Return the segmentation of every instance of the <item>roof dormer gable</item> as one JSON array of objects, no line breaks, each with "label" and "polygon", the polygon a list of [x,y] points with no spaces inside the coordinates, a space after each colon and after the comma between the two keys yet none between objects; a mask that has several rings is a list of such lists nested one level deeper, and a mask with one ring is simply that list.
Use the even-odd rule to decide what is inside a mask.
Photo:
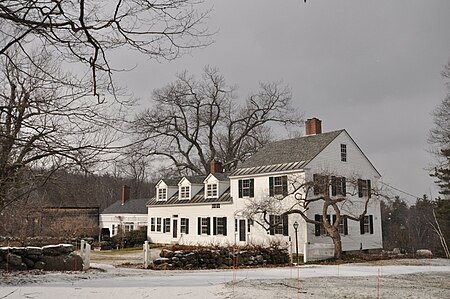
[{"label": "roof dormer gable", "polygon": [[176,193],[178,189],[176,185],[174,187],[173,183],[168,182],[167,180],[162,179],[158,181],[159,182],[155,185],[156,193],[155,191],[157,201],[165,201],[167,200]]},{"label": "roof dormer gable", "polygon": [[205,198],[219,198],[222,193],[229,187],[229,180],[227,177],[225,178],[223,173],[216,175],[212,173],[207,176],[203,182],[204,184],[204,194]]}]

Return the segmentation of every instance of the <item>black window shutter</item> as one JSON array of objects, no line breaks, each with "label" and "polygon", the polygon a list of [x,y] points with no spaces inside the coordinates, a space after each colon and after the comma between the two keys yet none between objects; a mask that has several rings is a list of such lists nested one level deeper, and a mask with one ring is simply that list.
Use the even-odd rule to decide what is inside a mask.
[{"label": "black window shutter", "polygon": [[269,196],[274,196],[274,184],[273,180],[274,181],[273,177],[269,177]]},{"label": "black window shutter", "polygon": [[334,176],[332,176],[331,179],[332,192],[332,196],[336,196],[337,192],[336,177]]},{"label": "black window shutter", "polygon": [[243,197],[242,194],[242,180],[239,180],[238,183],[238,198],[242,198]]},{"label": "black window shutter", "polygon": [[358,180],[358,197],[361,197],[359,198],[363,197],[363,193],[362,188],[363,190],[363,180],[359,179]]},{"label": "black window shutter", "polygon": [[238,232],[238,219],[235,219],[235,232]]},{"label": "black window shutter", "polygon": [[201,235],[201,217],[198,217],[198,235]]},{"label": "black window shutter", "polygon": [[313,187],[314,195],[318,195],[320,194],[319,185],[319,181],[318,183],[319,176],[317,174],[313,174]]},{"label": "black window shutter", "polygon": [[227,234],[227,217],[223,217],[223,224],[224,226],[223,231],[223,235],[226,236]]},{"label": "black window shutter", "polygon": [[344,215],[342,219],[344,222],[344,235],[348,235],[348,229],[347,216]]},{"label": "black window shutter", "polygon": [[273,215],[269,215],[270,231],[270,235],[275,235],[275,216]]},{"label": "black window shutter", "polygon": [[166,233],[166,223],[167,219],[165,217],[163,220],[163,233]]},{"label": "black window shutter", "polygon": [[185,222],[186,220],[186,232],[184,233],[189,234],[189,218],[186,218]]},{"label": "black window shutter", "polygon": [[210,217],[207,217],[207,235],[210,235],[211,233],[210,221]]},{"label": "black window shutter", "polygon": [[287,196],[288,194],[288,185],[287,176],[283,176],[282,178],[283,192],[283,196]]},{"label": "black window shutter", "polygon": [[[320,236],[320,228],[321,224],[315,224],[315,236]],[[319,214],[315,214],[315,221],[319,221],[320,223],[320,216]]]},{"label": "black window shutter", "polygon": [[368,198],[371,198],[371,180],[367,180],[367,186],[368,194]]},{"label": "black window shutter", "polygon": [[213,235],[217,235],[217,231],[216,227],[217,223],[216,217],[213,217]]},{"label": "black window shutter", "polygon": [[250,179],[250,184],[249,197],[254,197],[254,179]]},{"label": "black window shutter", "polygon": [[336,221],[336,217],[337,218],[335,214],[333,214],[332,217],[332,223],[331,223],[333,226]]},{"label": "black window shutter", "polygon": [[287,214],[286,214],[282,216],[283,228],[283,234],[284,236],[288,236],[289,235],[288,230],[288,220],[289,218]]},{"label": "black window shutter", "polygon": [[341,178],[342,188],[342,192],[343,194],[341,195],[346,196],[346,178],[344,177]]},{"label": "black window shutter", "polygon": [[364,216],[360,221],[360,234],[364,234]]},{"label": "black window shutter", "polygon": [[370,235],[371,234],[375,233],[373,231],[373,215],[370,215],[369,218],[370,231]]}]

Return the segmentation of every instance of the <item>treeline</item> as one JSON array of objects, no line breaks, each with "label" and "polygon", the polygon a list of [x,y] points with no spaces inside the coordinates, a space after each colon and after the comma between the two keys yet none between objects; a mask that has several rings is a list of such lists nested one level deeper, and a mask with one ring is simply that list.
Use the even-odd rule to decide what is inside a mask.
[{"label": "treeline", "polygon": [[439,229],[447,244],[449,244],[450,238],[450,200],[437,199],[432,201],[425,196],[417,200],[414,205],[408,206],[406,202],[397,197],[393,200],[386,200],[381,203],[383,238],[384,249],[389,250],[396,248],[403,250],[407,253],[413,253],[418,249],[429,249],[437,256],[446,256],[442,239],[439,234]]},{"label": "treeline", "polygon": [[[136,182],[135,180],[109,174],[97,175],[91,173],[69,172],[64,169],[53,173],[45,182],[36,182],[36,188],[18,201],[13,202],[1,211],[0,236],[7,237],[23,238],[40,236],[71,237],[98,235],[98,218],[89,214],[100,212],[108,206],[121,199],[122,186],[127,185],[131,187],[131,198],[151,198],[154,194],[154,183],[143,181]],[[74,218],[73,213],[78,213]],[[58,208],[63,209],[58,212]],[[72,209],[67,211],[67,207]],[[55,221],[58,217],[60,221]]]}]

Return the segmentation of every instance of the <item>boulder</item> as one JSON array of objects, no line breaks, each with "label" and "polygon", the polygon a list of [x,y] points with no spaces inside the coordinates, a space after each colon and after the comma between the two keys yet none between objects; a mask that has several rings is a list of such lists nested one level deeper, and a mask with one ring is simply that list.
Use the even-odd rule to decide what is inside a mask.
[{"label": "boulder", "polygon": [[25,249],[27,256],[33,255],[34,256],[38,256],[43,254],[43,249],[39,247],[28,247]]},{"label": "boulder", "polygon": [[22,262],[22,257],[18,255],[12,253],[8,253],[6,257],[6,260],[10,265],[15,266],[20,266]]},{"label": "boulder", "polygon": [[432,258],[433,256],[432,252],[430,250],[426,249],[420,249],[416,251],[416,257],[421,258]]},{"label": "boulder", "polygon": [[34,269],[41,270],[43,270],[45,267],[45,263],[42,261],[37,261],[34,265]]}]

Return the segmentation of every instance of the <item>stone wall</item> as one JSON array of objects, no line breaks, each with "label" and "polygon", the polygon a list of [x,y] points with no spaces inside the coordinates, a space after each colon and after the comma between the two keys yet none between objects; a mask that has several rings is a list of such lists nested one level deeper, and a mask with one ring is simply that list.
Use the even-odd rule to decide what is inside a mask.
[{"label": "stone wall", "polygon": [[50,245],[42,247],[0,247],[0,269],[9,271],[12,270],[31,270],[35,269],[49,271],[81,271],[83,268],[83,262],[80,256],[74,252],[74,246],[69,244],[60,244],[58,245]]},{"label": "stone wall", "polygon": [[289,263],[289,254],[287,249],[271,248],[264,248],[241,250],[234,250],[231,248],[220,248],[216,249],[200,248],[199,249],[183,250],[177,250],[173,251],[165,249],[162,250],[159,258],[153,260],[153,269],[210,269],[248,266],[277,265]]}]

